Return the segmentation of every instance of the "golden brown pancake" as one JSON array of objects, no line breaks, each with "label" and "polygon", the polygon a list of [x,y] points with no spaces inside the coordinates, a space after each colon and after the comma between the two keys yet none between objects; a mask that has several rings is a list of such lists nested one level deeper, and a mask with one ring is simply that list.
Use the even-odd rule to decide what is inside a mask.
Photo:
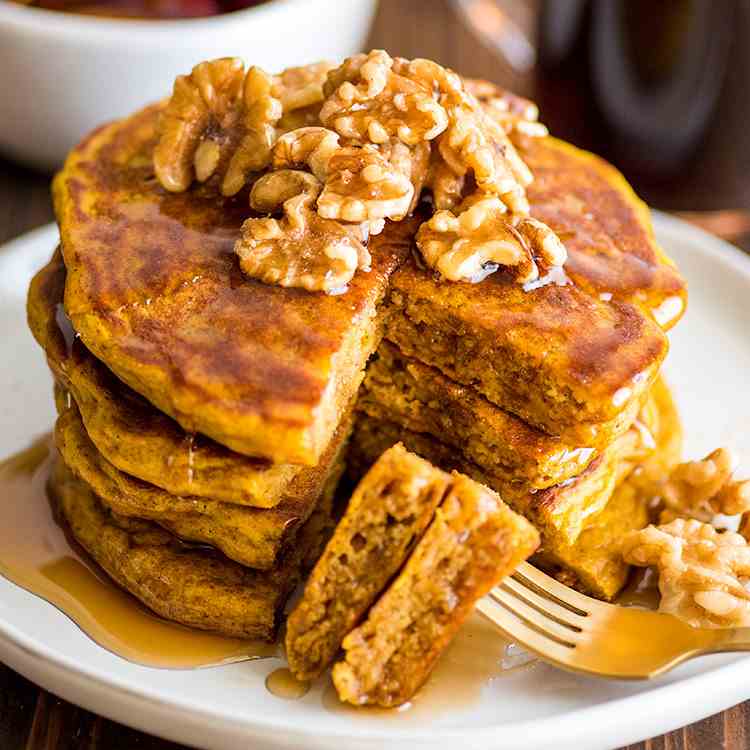
[{"label": "golden brown pancake", "polygon": [[294,464],[274,464],[265,459],[248,457],[230,450],[199,434],[188,434],[173,420],[160,412],[116,377],[92,355],[74,334],[62,306],[65,281],[65,270],[60,253],[56,253],[48,265],[39,271],[31,282],[27,303],[28,322],[34,336],[45,351],[50,368],[58,381],[62,383],[77,404],[89,436],[101,453],[119,469],[176,495],[188,495],[259,507],[273,507],[279,503],[297,475],[310,469]]},{"label": "golden brown pancake", "polygon": [[192,627],[232,636],[272,640],[275,636],[278,616],[289,594],[300,580],[303,559],[309,554],[315,555],[320,542],[321,525],[316,518],[301,543],[275,570],[263,572],[245,568],[206,548],[202,549],[186,546],[155,523],[123,517],[105,510],[89,487],[70,472],[61,460],[57,460],[48,486],[60,513],[76,540],[113,580],[162,617]]},{"label": "golden brown pancake", "polygon": [[366,376],[358,396],[357,409],[372,417],[401,425],[412,432],[428,434],[457,450],[504,485],[517,482],[522,490],[547,488],[580,474],[607,444],[627,430],[633,422],[638,406],[636,401],[608,431],[599,430],[593,443],[579,444],[548,435],[488,401],[472,388],[455,382],[436,369],[404,355],[392,344],[384,340],[368,366]]},{"label": "golden brown pancake", "polygon": [[319,676],[334,659],[346,634],[354,628],[400,568],[428,525],[448,488],[450,477],[421,458],[405,450],[402,445],[396,444],[382,455],[358,484],[339,523],[306,584],[304,593],[287,619],[285,643],[289,667],[297,679],[308,680]]},{"label": "golden brown pancake", "polygon": [[341,700],[357,705],[372,704],[388,707],[400,705],[411,698],[428,677],[438,658],[473,610],[474,604],[504,578],[512,573],[539,545],[539,534],[525,519],[509,509],[494,492],[463,475],[453,473],[451,485],[427,530],[397,576],[369,612],[365,620],[343,639],[344,658],[333,666],[333,681]]},{"label": "golden brown pancake", "polygon": [[192,496],[174,496],[157,487],[126,474],[107,461],[90,441],[75,404],[68,409],[58,396],[58,405],[61,411],[55,426],[55,442],[67,467],[93,490],[103,505],[121,516],[155,521],[182,539],[209,544],[221,550],[227,557],[249,567],[266,570],[276,565],[286,549],[295,544],[299,531],[319,503],[330,504],[343,468],[342,454],[348,436],[350,419],[346,418],[317,468],[307,470],[292,482],[283,501],[271,509],[247,507]]},{"label": "golden brown pancake", "polygon": [[[540,532],[542,540],[541,564],[583,590],[603,598],[612,598],[624,583],[628,569],[616,553],[622,529],[642,527],[646,522],[646,495],[615,492],[626,481],[634,490],[667,473],[681,458],[681,430],[676,409],[669,390],[662,380],[657,379],[635,425],[600,454],[579,476],[555,486],[535,492],[521,492],[476,465],[454,447],[441,442],[429,435],[412,432],[395,424],[360,415],[355,426],[348,462],[349,470],[354,478],[360,477],[381,453],[399,440],[410,450],[445,470],[457,470],[496,490],[512,508],[526,516]],[[611,505],[614,497],[621,498]]]},{"label": "golden brown pancake", "polygon": [[541,287],[525,289],[502,272],[494,273],[479,285],[441,282],[412,259],[392,276],[385,333],[405,353],[437,368],[456,381],[476,388],[489,400],[548,433],[588,446],[603,429],[606,439],[622,414],[648,390],[669,347],[663,330],[677,322],[685,307],[686,287],[674,266],[655,243],[647,211],[618,172],[601,160],[553,138],[529,139],[522,153],[536,177],[528,191],[532,215],[551,226],[565,243],[569,255],[562,274],[552,275]]},{"label": "golden brown pancake", "polygon": [[684,308],[685,284],[654,241],[646,211],[617,173],[598,159],[549,138],[530,139],[522,154],[538,177],[529,192],[533,215],[549,223],[565,241],[570,255],[563,286],[552,282],[527,292],[500,271],[478,285],[438,281],[412,258],[397,270],[408,253],[416,221],[392,223],[370,243],[374,269],[357,274],[345,295],[333,296],[263,284],[243,276],[232,249],[242,220],[248,216],[247,195],[220,199],[214,184],[195,186],[185,193],[167,194],[154,179],[151,162],[158,105],[95,132],[74,150],[53,185],[67,275],[64,307],[86,346],[124,381],[191,432],[199,431],[244,454],[265,456],[279,462],[314,463],[326,445],[344,408],[360,382],[362,368],[379,337],[377,305],[391,285],[386,334],[406,353],[435,366],[454,379],[477,387],[488,399],[550,433],[587,445],[598,430],[610,427],[650,385],[668,348],[663,328],[675,323]]},{"label": "golden brown pancake", "polygon": [[264,284],[244,276],[233,248],[241,223],[249,214],[246,193],[229,200],[219,196],[214,185],[204,185],[176,195],[165,192],[153,177],[152,158],[159,104],[97,130],[74,149],[54,183],[55,204],[66,268],[65,310],[86,346],[120,378],[190,432],[200,432],[237,451],[285,463],[316,464],[361,380],[363,367],[379,338],[375,317],[391,274],[408,253],[414,228],[409,221],[399,223],[371,240],[372,270],[357,274],[345,294],[335,296]]}]

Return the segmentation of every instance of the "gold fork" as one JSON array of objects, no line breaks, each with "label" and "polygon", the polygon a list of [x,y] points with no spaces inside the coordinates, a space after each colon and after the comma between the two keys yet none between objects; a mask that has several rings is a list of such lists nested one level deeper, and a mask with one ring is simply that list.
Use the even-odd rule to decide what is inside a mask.
[{"label": "gold fork", "polygon": [[662,674],[688,659],[702,654],[750,650],[750,628],[724,629],[695,628],[672,616],[651,611],[602,603],[568,588],[525,562],[509,577],[477,603],[477,610],[522,646],[545,660],[565,669],[599,676],[626,679],[647,679]]}]

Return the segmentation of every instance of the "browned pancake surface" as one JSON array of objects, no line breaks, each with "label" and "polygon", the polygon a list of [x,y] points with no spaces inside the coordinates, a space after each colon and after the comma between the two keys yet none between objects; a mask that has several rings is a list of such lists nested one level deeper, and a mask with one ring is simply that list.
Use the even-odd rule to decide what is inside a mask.
[{"label": "browned pancake surface", "polygon": [[376,338],[372,318],[390,275],[408,251],[413,230],[406,222],[371,240],[372,271],[357,274],[345,295],[333,296],[268,285],[249,279],[241,271],[233,248],[242,220],[250,214],[245,193],[234,199],[221,199],[212,185],[168,195],[155,180],[151,164],[158,107],[153,106],[123,121],[98,129],[73,151],[53,187],[68,278],[65,299],[67,312],[85,344],[120,377],[190,431],[200,431],[241,452],[266,456],[276,461],[314,463],[326,445]]}]

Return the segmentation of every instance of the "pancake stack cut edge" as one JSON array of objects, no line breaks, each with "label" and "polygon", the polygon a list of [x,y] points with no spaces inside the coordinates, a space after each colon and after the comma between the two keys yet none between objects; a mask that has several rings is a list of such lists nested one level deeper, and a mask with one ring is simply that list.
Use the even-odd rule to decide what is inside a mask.
[{"label": "pancake stack cut edge", "polygon": [[[346,294],[332,296],[270,286],[244,277],[227,259],[245,213],[206,186],[171,196],[155,186],[150,166],[159,109],[157,105],[97,131],[74,150],[54,184],[61,245],[30,285],[28,324],[46,355],[55,383],[58,458],[50,483],[52,494],[77,540],[112,578],[164,618],[229,635],[273,640],[287,598],[318,558],[333,527],[334,494],[346,463],[350,479],[358,480],[383,452],[397,442],[445,470],[459,470],[494,490],[539,530],[542,542],[534,561],[566,583],[605,600],[615,597],[629,573],[616,550],[623,532],[647,524],[647,509],[639,487],[643,478],[663,474],[680,459],[680,420],[659,371],[668,348],[665,332],[677,319],[659,324],[657,312],[669,299],[685,300],[684,283],[654,241],[646,211],[617,173],[598,159],[550,138],[532,139],[522,154],[536,175],[529,193],[532,212],[563,236],[569,251],[567,278],[526,291],[494,274],[478,285],[438,281],[411,254],[415,221],[392,223],[371,242],[372,271],[357,274]],[[170,596],[157,595],[154,580],[158,569],[170,570]]]}]

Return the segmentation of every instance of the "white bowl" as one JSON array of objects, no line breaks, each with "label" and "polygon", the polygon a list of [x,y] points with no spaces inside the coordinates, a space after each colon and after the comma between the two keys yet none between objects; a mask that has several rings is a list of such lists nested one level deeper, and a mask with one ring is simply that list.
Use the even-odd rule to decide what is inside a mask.
[{"label": "white bowl", "polygon": [[325,59],[337,60],[362,49],[378,0],[273,0],[251,8],[209,18],[162,21],[119,20],[69,14],[28,7],[0,0],[0,153],[46,171],[59,167],[69,150],[94,127],[167,95],[176,75],[187,72],[199,61],[224,56],[236,56],[274,72],[285,67]]}]

